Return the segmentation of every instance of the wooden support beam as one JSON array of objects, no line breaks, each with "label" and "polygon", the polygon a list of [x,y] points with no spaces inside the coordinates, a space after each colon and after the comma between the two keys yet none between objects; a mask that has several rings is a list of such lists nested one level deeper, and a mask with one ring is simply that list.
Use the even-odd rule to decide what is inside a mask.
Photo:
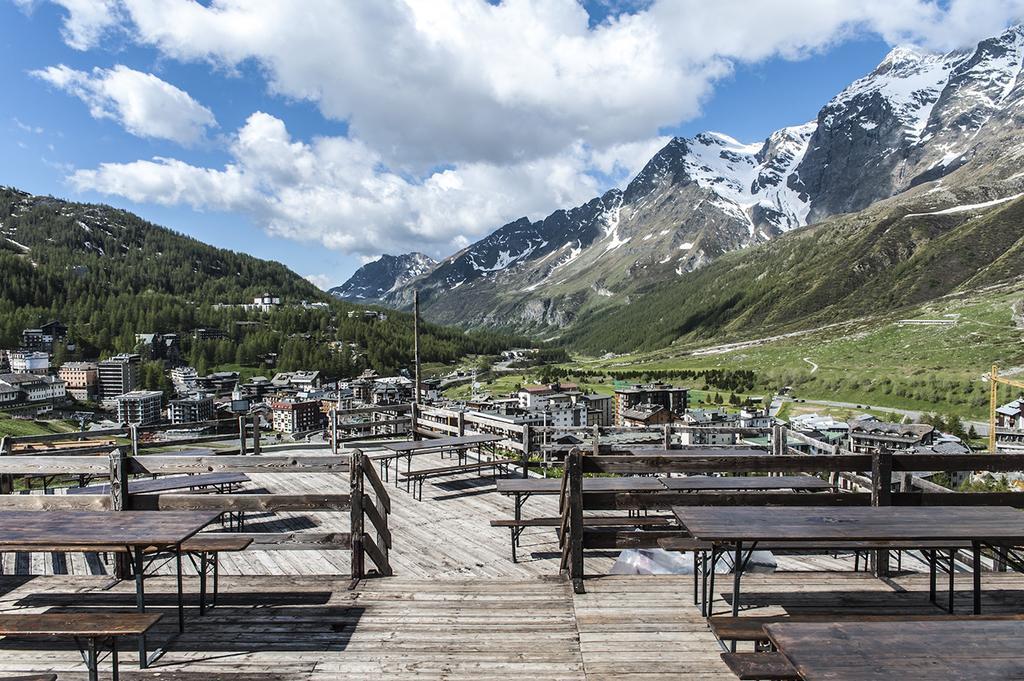
[{"label": "wooden support beam", "polygon": [[351,543],[351,577],[353,586],[365,576],[363,544],[364,533],[362,504],[364,496],[363,485],[364,476],[362,472],[362,451],[354,449],[351,456],[350,495],[352,500],[350,513]]},{"label": "wooden support beam", "polygon": [[0,511],[46,511],[50,510],[73,511],[111,511],[111,497],[107,495],[25,494],[0,495]]},{"label": "wooden support beam", "polygon": [[[15,475],[33,474],[66,475],[88,474],[105,476],[109,474],[109,461],[107,456],[81,456],[71,455],[49,456],[20,455],[16,456],[0,456],[0,474]],[[104,453],[110,452],[108,447]]]},{"label": "wooden support beam", "polygon": [[278,473],[291,472],[301,472],[305,473],[320,472],[338,473],[347,471],[350,463],[343,458],[327,455],[296,456],[284,455],[265,455],[258,457],[235,455],[174,455],[157,454],[141,456],[131,460],[131,473],[156,474],[210,472]]},{"label": "wooden support beam", "polygon": [[870,506],[871,496],[866,493],[823,492],[810,494],[794,494],[790,492],[663,492],[589,492],[583,495],[583,510],[667,510],[675,506]]},{"label": "wooden support beam", "polygon": [[351,497],[346,494],[266,494],[258,493],[188,494],[164,493],[162,494],[143,494],[131,495],[131,506],[135,510],[213,511],[224,512],[255,512],[348,511],[351,507]]},{"label": "wooden support beam", "polygon": [[218,538],[251,539],[252,543],[248,550],[316,550],[347,549],[353,545],[352,536],[348,533],[287,532],[283,533],[245,533],[231,532],[229,533],[203,533],[203,537],[214,539]]}]

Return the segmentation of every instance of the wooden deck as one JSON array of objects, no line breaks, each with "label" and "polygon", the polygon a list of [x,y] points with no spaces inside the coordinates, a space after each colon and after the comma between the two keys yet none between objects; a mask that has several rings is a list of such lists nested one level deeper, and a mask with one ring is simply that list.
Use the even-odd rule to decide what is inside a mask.
[{"label": "wooden deck", "polygon": [[[512,499],[495,494],[493,478],[464,477],[429,481],[421,503],[392,485],[393,578],[367,579],[349,592],[347,551],[250,551],[222,556],[220,605],[199,617],[194,577],[186,577],[185,588],[190,597],[186,633],[177,636],[174,619],[174,581],[165,568],[145,585],[155,611],[169,614],[150,637],[152,648],[168,641],[168,650],[147,673],[135,671],[130,641],[122,653],[122,679],[250,681],[244,674],[274,673],[280,681],[471,679],[653,680],[730,681],[734,678],[719,659],[721,649],[693,604],[692,576],[603,576],[586,579],[586,594],[574,595],[567,581],[558,576],[557,540],[552,528],[530,528],[523,534],[518,565],[511,562],[508,529],[489,527],[490,519],[512,517]],[[852,571],[852,556],[781,556],[776,574],[744,576],[741,614],[823,613],[942,613],[927,601],[928,578],[921,563],[904,558],[905,574],[885,581]],[[134,610],[133,583],[113,580],[97,555],[21,553],[4,555],[4,576],[0,577],[0,612]],[[14,673],[56,671],[61,681],[85,681],[82,659],[69,641],[42,652],[36,643],[0,638],[0,671]],[[281,493],[347,493],[349,482],[344,474],[260,474],[247,487]],[[340,513],[283,513],[272,515],[249,514],[246,531],[344,531],[348,520]],[[1024,574],[984,573],[984,612],[1024,613]],[[537,496],[527,501],[523,517],[556,516],[557,498]],[[715,609],[724,614],[731,605],[731,578],[721,574],[716,585]],[[970,578],[966,572],[958,577],[957,607],[960,614],[970,612]],[[616,553],[586,560],[589,574],[607,573]],[[416,460],[416,467],[442,465],[449,460],[426,454]],[[945,575],[939,578],[939,601],[945,603]]]}]

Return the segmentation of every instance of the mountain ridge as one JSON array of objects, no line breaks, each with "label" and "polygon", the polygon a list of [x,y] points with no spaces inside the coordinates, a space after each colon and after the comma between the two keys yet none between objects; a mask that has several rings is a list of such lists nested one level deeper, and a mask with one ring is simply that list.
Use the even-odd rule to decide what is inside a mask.
[{"label": "mountain ridge", "polygon": [[635,303],[650,291],[682,283],[687,274],[704,268],[724,254],[768,242],[804,226],[866,208],[921,186],[984,186],[1007,175],[1002,169],[1019,164],[1022,148],[1017,111],[1024,95],[1020,66],[1024,63],[1024,30],[1016,26],[971,48],[942,54],[896,46],[873,71],[841,91],[821,108],[815,121],[777,131],[758,144],[743,144],[722,133],[702,133],[691,138],[672,138],[623,190],[613,189],[578,207],[556,211],[538,222],[521,218],[496,230],[383,299],[386,304],[402,308],[409,303],[413,286],[421,291],[421,304],[428,318],[467,326],[505,328],[548,335],[600,310],[609,311]]}]

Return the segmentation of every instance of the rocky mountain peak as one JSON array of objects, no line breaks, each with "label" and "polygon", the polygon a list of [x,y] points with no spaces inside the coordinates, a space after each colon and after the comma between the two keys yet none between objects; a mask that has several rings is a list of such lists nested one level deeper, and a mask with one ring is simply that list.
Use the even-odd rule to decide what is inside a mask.
[{"label": "rocky mountain peak", "polygon": [[343,285],[330,289],[330,293],[342,299],[365,301],[379,301],[389,294],[400,289],[414,279],[430,271],[436,266],[437,262],[428,256],[417,252],[413,252],[396,256],[385,254],[378,259],[363,265]]}]

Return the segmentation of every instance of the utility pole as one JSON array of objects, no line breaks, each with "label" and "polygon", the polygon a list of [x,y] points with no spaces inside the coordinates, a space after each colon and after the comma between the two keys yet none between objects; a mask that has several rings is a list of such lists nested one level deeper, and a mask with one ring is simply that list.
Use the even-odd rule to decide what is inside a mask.
[{"label": "utility pole", "polygon": [[414,326],[414,394],[412,413],[413,440],[419,440],[417,429],[421,395],[421,372],[419,318],[419,297],[418,290],[414,290],[413,296]]}]

